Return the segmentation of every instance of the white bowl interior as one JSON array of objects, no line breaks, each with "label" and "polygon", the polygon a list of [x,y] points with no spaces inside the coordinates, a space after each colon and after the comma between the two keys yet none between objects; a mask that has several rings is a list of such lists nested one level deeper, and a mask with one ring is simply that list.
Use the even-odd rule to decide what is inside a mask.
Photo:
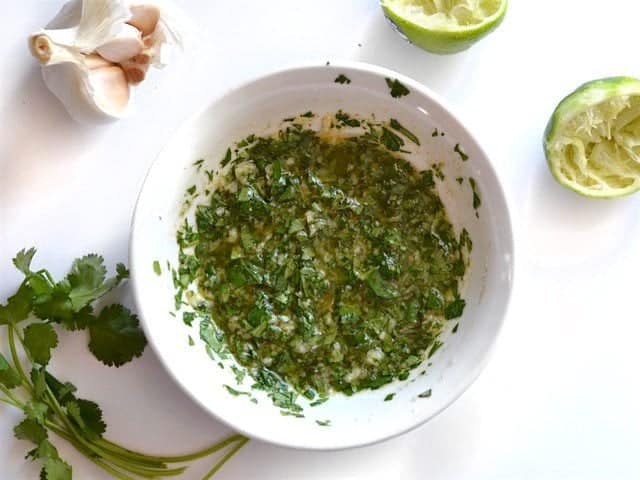
[{"label": "white bowl interior", "polygon": [[[481,371],[504,318],[512,284],[513,250],[510,220],[503,192],[488,158],[471,135],[438,99],[424,87],[401,75],[373,66],[350,63],[294,68],[258,79],[228,93],[190,121],[171,139],[152,167],[141,191],[133,222],[130,257],[136,302],[148,339],[171,374],[190,396],[219,419],[250,436],[285,446],[318,449],[337,449],[367,444],[402,433],[428,420],[455,400],[473,381]],[[367,118],[373,115],[380,120],[395,118],[420,138],[421,147],[411,145],[413,153],[405,156],[420,170],[442,161],[445,178],[438,187],[450,219],[459,232],[463,225],[470,233],[473,243],[472,256],[463,291],[467,305],[462,318],[452,321],[449,330],[459,322],[458,333],[446,335],[445,344],[428,362],[414,370],[407,381],[397,381],[378,390],[361,392],[351,397],[336,395],[322,405],[304,408],[305,418],[284,417],[266,396],[254,392],[259,401],[255,405],[245,396],[232,396],[222,385],[227,384],[239,390],[250,391],[251,379],[238,386],[229,368],[221,369],[206,353],[195,324],[191,329],[169,313],[174,311],[174,288],[166,267],[167,261],[176,264],[178,251],[175,237],[185,190],[193,184],[202,185],[206,178],[192,166],[197,159],[204,158],[204,169],[216,166],[232,143],[252,133],[262,134],[276,131],[284,118],[310,110],[316,114],[335,113],[338,109]],[[410,89],[410,95],[400,98],[392,98],[384,77],[397,78]],[[467,177],[476,179],[482,202],[478,218],[472,206],[473,196]],[[457,143],[470,158],[466,162],[453,150]],[[340,73],[352,80],[346,85],[333,82]],[[156,275],[152,266],[157,259],[161,264],[163,275]],[[427,399],[418,396],[430,388],[432,393]],[[388,393],[396,393],[393,401],[383,401]],[[316,421],[330,420],[330,426],[319,426]],[[195,346],[188,346],[188,334],[195,340]],[[446,135],[433,136],[435,128]],[[461,184],[455,180],[460,177],[466,180]],[[426,375],[418,374],[425,367]]]}]

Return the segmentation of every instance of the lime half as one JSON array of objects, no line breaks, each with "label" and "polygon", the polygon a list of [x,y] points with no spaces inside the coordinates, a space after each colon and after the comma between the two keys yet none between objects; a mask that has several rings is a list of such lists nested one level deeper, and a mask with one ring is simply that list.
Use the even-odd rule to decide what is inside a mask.
[{"label": "lime half", "polygon": [[640,189],[640,80],[626,77],[617,77],[593,81],[583,85],[560,102],[553,114],[546,129],[544,141],[545,152],[551,172],[561,184],[585,196],[601,198],[612,198],[632,194]]},{"label": "lime half", "polygon": [[381,5],[387,17],[392,23],[408,40],[422,48],[431,52],[441,54],[455,53],[466,49],[491,32],[500,24],[505,15],[507,7],[507,0],[381,0]]}]

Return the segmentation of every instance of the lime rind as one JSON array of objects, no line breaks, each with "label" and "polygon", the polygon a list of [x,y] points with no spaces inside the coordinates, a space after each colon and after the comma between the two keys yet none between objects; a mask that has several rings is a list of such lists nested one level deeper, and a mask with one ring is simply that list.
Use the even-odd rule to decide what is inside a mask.
[{"label": "lime rind", "polygon": [[544,148],[550,170],[558,182],[582,195],[595,198],[614,198],[632,194],[640,190],[640,80],[628,77],[614,77],[588,82],[562,100],[554,112],[546,128],[544,139]]},{"label": "lime rind", "polygon": [[506,13],[508,0],[381,0],[381,5],[385,14],[392,24],[405,38],[422,48],[433,53],[442,54],[449,54],[459,52],[467,49],[497,28],[501,23]]}]

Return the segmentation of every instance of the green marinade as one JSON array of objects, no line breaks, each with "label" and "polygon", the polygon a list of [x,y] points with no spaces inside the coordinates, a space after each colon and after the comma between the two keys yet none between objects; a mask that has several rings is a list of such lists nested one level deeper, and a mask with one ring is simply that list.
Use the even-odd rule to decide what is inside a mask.
[{"label": "green marinade", "polygon": [[461,316],[465,305],[458,288],[466,270],[470,240],[466,231],[458,239],[437,193],[432,170],[418,172],[406,161],[388,151],[374,133],[339,139],[322,137],[295,124],[268,138],[250,137],[239,144],[231,161],[229,151],[225,159],[229,163],[204,203],[197,206],[194,226],[187,225],[177,234],[181,248],[179,276],[195,277],[200,295],[207,301],[206,312],[224,335],[230,353],[251,372],[269,371],[275,373],[310,398],[335,391],[351,394],[362,389],[377,388],[396,379],[406,379],[411,370],[442,346],[438,338],[448,320]]}]

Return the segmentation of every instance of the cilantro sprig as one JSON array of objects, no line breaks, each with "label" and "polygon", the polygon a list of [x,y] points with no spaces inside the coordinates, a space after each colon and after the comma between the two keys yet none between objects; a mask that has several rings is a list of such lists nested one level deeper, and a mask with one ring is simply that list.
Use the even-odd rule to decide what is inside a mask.
[{"label": "cilantro sprig", "polygon": [[181,456],[162,457],[136,452],[109,441],[104,436],[108,428],[98,403],[75,396],[77,389],[71,382],[61,380],[50,373],[48,367],[63,331],[87,331],[89,339],[88,347],[95,357],[105,365],[118,367],[142,355],[147,343],[136,316],[122,305],[114,304],[95,310],[95,303],[130,275],[124,264],[117,264],[115,276],[108,277],[103,258],[92,253],[74,261],[66,277],[57,282],[46,269],[32,270],[32,263],[36,249],[20,250],[13,260],[15,267],[24,274],[24,279],[14,295],[9,297],[6,304],[0,304],[0,326],[7,329],[6,357],[0,350],[0,402],[14,407],[24,412],[24,417],[14,428],[15,438],[33,444],[25,458],[41,463],[40,480],[71,480],[73,467],[60,457],[51,435],[68,442],[95,464],[119,480],[180,476],[187,468],[187,463],[225,449],[228,450],[203,479],[210,479],[249,439],[239,435],[233,435],[201,451]]}]

